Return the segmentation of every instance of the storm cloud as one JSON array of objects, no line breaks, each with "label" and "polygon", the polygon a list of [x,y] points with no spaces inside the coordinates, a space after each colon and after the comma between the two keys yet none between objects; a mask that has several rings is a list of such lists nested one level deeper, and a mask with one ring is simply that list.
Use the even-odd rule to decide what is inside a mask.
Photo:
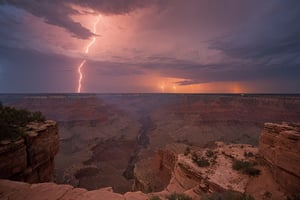
[{"label": "storm cloud", "polygon": [[77,37],[83,39],[87,39],[94,35],[91,31],[84,27],[79,23],[72,20],[71,15],[78,15],[82,14],[72,7],[73,5],[82,6],[86,8],[92,9],[95,14],[100,13],[108,15],[125,14],[135,10],[136,9],[152,5],[157,3],[156,1],[138,0],[100,0],[96,1],[88,0],[83,1],[77,0],[16,0],[1,0],[0,4],[5,5],[9,5],[14,6],[18,8],[23,9],[37,17],[43,18],[46,23],[64,28],[72,34],[72,36]]},{"label": "storm cloud", "polygon": [[[0,0],[0,25],[6,29],[0,29],[0,44],[1,48],[0,61],[0,91],[22,91],[22,85],[4,76],[8,71],[11,77],[14,73],[19,74],[19,65],[25,63],[25,57],[21,56],[20,52],[28,58],[28,63],[24,67],[28,77],[50,70],[54,78],[59,77],[59,83],[63,83],[63,79],[60,73],[71,78],[64,88],[67,92],[76,87],[77,75],[77,66],[82,59],[86,59],[85,74],[85,91],[135,91],[148,92],[157,91],[157,82],[164,82],[164,78],[174,80],[176,85],[184,87],[191,85],[211,83],[227,83],[247,84],[250,92],[279,92],[300,93],[300,29],[300,2],[296,0],[241,0],[192,0],[188,1],[176,0],[168,1],[158,0],[60,0],[30,0],[26,1],[18,0]],[[85,15],[90,16],[89,21],[101,14],[102,17],[98,25],[96,34],[92,33],[91,26],[86,26]],[[86,55],[82,51],[91,38],[96,35],[98,39],[93,46],[90,54]],[[44,83],[38,89],[32,84],[29,90],[44,91],[55,91],[56,85],[51,87]],[[142,81],[145,77],[149,78],[144,90]],[[19,57],[24,58],[21,63]]]}]

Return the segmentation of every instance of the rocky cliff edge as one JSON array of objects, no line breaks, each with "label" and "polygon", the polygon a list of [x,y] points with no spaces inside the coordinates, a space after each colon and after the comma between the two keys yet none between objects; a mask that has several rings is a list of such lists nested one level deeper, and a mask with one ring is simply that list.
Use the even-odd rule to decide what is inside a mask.
[{"label": "rocky cliff edge", "polygon": [[270,168],[272,172],[274,179],[287,191],[292,194],[300,194],[300,129],[300,123],[283,123],[279,124],[275,123],[265,123],[259,142],[259,152],[265,162]]},{"label": "rocky cliff edge", "polygon": [[47,182],[52,180],[54,168],[54,157],[57,153],[59,148],[59,141],[58,130],[56,122],[50,120],[46,120],[45,122],[40,123],[32,122],[28,124],[25,128],[23,136],[16,140],[4,140],[0,141],[0,178],[28,182],[30,183]]}]

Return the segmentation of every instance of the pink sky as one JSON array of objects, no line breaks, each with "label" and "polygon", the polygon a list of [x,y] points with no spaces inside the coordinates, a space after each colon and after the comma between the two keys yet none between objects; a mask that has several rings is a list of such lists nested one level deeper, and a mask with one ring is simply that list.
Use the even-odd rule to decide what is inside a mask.
[{"label": "pink sky", "polygon": [[[0,23],[8,29],[0,31],[0,44],[3,50],[0,65],[0,89],[4,92],[77,92],[79,81],[78,67],[84,59],[86,61],[82,68],[81,92],[132,92],[205,93],[288,92],[299,92],[299,87],[294,87],[299,81],[295,76],[299,71],[299,65],[297,42],[292,43],[288,51],[284,51],[285,46],[279,45],[285,42],[289,45],[288,41],[298,30],[298,26],[288,26],[287,22],[297,18],[298,13],[291,3],[284,4],[255,1],[243,1],[229,0],[225,3],[217,1],[199,1],[193,0],[188,3],[179,0],[169,1],[108,1],[102,0],[71,3],[67,0],[60,1],[55,4],[44,1],[38,2],[29,0],[25,3],[21,1],[0,5],[1,20]],[[95,26],[97,34],[93,35],[93,25],[99,17],[99,21]],[[95,42],[90,45],[88,54],[85,52],[88,44],[92,41],[95,36]],[[287,9],[290,9],[290,15],[281,18]],[[286,25],[286,32],[280,32],[279,27]],[[279,17],[284,23],[277,22]]]}]

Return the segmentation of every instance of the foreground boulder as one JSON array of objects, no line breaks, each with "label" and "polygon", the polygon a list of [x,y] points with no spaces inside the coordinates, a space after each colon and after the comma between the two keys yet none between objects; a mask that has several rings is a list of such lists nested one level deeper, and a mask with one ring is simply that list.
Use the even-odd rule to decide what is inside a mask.
[{"label": "foreground boulder", "polygon": [[123,195],[122,194],[114,193],[111,187],[103,188],[95,190],[89,191],[85,189],[81,188],[75,188],[70,185],[60,185],[53,183],[46,183],[30,184],[26,183],[0,179],[0,199],[29,200],[145,200],[149,199],[150,195],[147,195],[140,192],[128,192]]}]

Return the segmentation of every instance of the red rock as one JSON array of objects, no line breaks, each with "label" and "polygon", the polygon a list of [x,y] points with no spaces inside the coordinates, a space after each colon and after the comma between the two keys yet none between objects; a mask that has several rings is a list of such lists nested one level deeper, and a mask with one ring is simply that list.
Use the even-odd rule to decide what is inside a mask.
[{"label": "red rock", "polygon": [[259,144],[259,150],[260,154],[265,162],[271,169],[274,179],[284,188],[291,194],[300,193],[300,154],[299,156],[300,148],[300,123],[283,123],[279,124],[271,123],[265,123],[264,128],[260,137]]},{"label": "red rock", "polygon": [[54,168],[54,157],[57,153],[59,148],[59,141],[58,130],[56,122],[48,120],[43,123],[32,123],[28,124],[27,128],[28,132],[25,132],[24,138],[14,142],[7,143],[0,145],[0,178],[12,179],[15,180],[24,181],[32,183],[43,182],[51,181],[53,176]]}]

